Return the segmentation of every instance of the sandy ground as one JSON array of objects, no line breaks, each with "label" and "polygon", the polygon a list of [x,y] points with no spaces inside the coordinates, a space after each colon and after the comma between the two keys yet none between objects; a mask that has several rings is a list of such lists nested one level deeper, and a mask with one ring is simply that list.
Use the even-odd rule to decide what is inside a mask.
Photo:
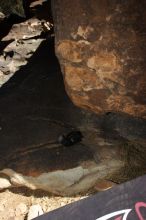
[{"label": "sandy ground", "polygon": [[24,220],[28,219],[28,213],[30,209],[33,205],[40,205],[41,208],[44,213],[48,212],[73,202],[77,201],[86,197],[86,196],[66,197],[61,197],[57,196],[47,195],[47,193],[40,191],[30,191],[26,189],[14,189],[12,190],[6,190],[0,193],[0,220]]}]

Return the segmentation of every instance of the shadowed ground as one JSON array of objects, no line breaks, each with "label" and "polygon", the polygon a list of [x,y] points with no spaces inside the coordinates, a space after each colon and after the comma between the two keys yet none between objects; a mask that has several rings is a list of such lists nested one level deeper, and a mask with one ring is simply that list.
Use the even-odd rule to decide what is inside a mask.
[{"label": "shadowed ground", "polygon": [[[44,160],[49,160],[51,152],[42,147],[42,153],[38,150],[36,150],[37,155],[36,160],[40,157],[39,163],[35,160],[35,156],[29,154],[29,159],[28,157],[26,149],[34,149],[34,153],[36,147],[50,143],[56,142],[60,134],[72,131],[74,129],[81,127],[86,127],[91,124],[95,124],[95,116],[90,114],[75,107],[69,99],[65,92],[60,68],[54,53],[54,45],[53,40],[50,39],[43,42],[30,60],[27,65],[21,68],[0,90],[0,156],[1,160],[0,169],[1,169],[7,166],[16,170],[19,163],[19,171],[26,170],[29,174],[28,167],[34,166],[33,162],[38,170],[42,162],[46,167],[47,165]],[[91,152],[85,146],[79,145],[66,150],[66,163],[69,167],[70,155],[74,161],[73,166],[78,163],[78,160],[91,159]],[[60,151],[64,154],[64,148],[61,147]],[[59,167],[63,166],[64,162],[62,160]],[[17,160],[17,165],[14,164]],[[53,162],[53,155],[52,157],[52,164]],[[32,161],[30,157],[34,158]],[[44,171],[46,170],[44,166]],[[31,164],[29,164],[31,160]]]}]

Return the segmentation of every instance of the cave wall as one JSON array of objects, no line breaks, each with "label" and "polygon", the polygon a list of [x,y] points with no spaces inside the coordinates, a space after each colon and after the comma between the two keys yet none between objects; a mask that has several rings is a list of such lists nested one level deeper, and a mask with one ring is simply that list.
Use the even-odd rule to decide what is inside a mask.
[{"label": "cave wall", "polygon": [[66,90],[73,102],[78,106],[92,111],[98,114],[111,111],[127,113],[135,117],[146,118],[146,39],[146,16],[145,12],[146,6],[146,1],[142,0],[138,1],[134,0],[123,1],[119,0],[114,1],[102,0],[76,0],[72,1],[64,0],[52,0],[52,8],[55,28],[56,46],[56,53],[60,62],[63,74]]}]

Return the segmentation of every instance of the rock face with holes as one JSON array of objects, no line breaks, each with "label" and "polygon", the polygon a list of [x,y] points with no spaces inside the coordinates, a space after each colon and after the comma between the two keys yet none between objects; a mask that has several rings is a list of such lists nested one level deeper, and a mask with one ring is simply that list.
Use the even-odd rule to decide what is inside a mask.
[{"label": "rock face with holes", "polygon": [[67,93],[76,105],[93,111],[97,113],[109,112],[110,111],[123,112],[135,116],[146,118],[146,67],[145,63],[146,57],[146,39],[145,35],[146,25],[146,18],[145,13],[146,5],[146,1],[142,0],[139,2],[135,0],[131,0],[127,2],[101,0],[83,1],[79,0],[71,1],[64,0],[62,1],[57,0],[53,1],[52,0],[56,40],[56,53],[59,59],[62,69]]}]

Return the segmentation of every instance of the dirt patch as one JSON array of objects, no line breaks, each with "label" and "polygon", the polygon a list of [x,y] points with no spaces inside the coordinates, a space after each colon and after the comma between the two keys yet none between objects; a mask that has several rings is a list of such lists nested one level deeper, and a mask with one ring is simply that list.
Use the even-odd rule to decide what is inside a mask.
[{"label": "dirt patch", "polygon": [[86,197],[87,196],[83,196],[79,195],[75,197],[61,197],[57,196],[47,195],[47,193],[40,191],[32,191],[25,189],[15,189],[13,190],[7,190],[0,193],[0,220],[8,220],[12,219],[16,220],[17,219],[21,220],[28,219],[28,215],[30,208],[34,205],[39,205],[44,213],[48,212],[61,207],[68,204],[79,200]]}]

